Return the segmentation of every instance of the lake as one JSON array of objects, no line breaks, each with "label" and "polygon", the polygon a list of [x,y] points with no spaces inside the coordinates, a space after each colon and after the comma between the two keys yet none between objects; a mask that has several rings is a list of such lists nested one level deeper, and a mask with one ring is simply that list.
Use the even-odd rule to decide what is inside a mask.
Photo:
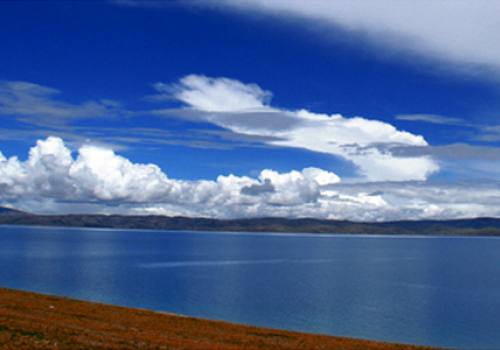
[{"label": "lake", "polygon": [[492,237],[376,236],[240,233],[211,233],[0,226],[0,286],[52,294],[133,307],[138,307],[261,326],[370,339],[468,349],[475,348],[500,348],[500,239]]}]

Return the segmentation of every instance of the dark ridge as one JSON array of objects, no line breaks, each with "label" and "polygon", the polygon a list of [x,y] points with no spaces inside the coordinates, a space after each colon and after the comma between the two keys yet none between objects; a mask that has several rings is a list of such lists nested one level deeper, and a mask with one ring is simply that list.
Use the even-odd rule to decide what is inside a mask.
[{"label": "dark ridge", "polygon": [[18,210],[5,207],[0,207],[0,215],[10,215],[14,214],[16,215],[23,214],[27,214],[23,212]]},{"label": "dark ridge", "polygon": [[309,218],[290,219],[273,217],[226,220],[201,218],[156,216],[94,215],[37,215],[0,207],[0,224],[9,225],[29,225],[52,226],[110,228],[171,230],[188,231],[223,231],[246,232],[267,232],[353,234],[420,235],[500,235],[500,218],[484,218],[449,220],[434,220],[379,222],[359,222],[340,220],[325,220]]}]

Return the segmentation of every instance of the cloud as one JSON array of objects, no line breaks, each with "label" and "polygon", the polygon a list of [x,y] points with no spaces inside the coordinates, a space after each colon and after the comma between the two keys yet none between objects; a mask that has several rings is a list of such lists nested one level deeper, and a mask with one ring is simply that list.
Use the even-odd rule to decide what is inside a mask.
[{"label": "cloud", "polygon": [[[64,99],[60,91],[53,88],[28,82],[14,81],[0,81],[0,118],[10,118],[15,123],[8,123],[6,127],[0,126],[0,139],[22,141],[45,137],[52,135],[63,138],[72,145],[82,145],[90,142],[109,145],[116,149],[124,149],[134,144],[163,145],[173,144],[196,148],[227,149],[242,146],[252,145],[256,147],[263,144],[258,142],[259,137],[230,133],[219,130],[185,130],[181,133],[176,133],[169,130],[158,128],[123,127],[120,118],[138,116],[144,117],[142,111],[133,111],[127,110],[117,102],[105,99],[93,100],[80,103],[71,103]],[[77,123],[81,120],[90,118],[107,119],[97,125]]]},{"label": "cloud", "polygon": [[500,173],[500,153],[498,147],[491,147],[472,145],[461,143],[435,146],[400,146],[390,147],[390,151],[393,156],[409,157],[430,156],[438,162],[442,173],[455,178],[474,179],[497,179]]},{"label": "cloud", "polygon": [[[470,134],[470,140],[485,142],[496,142],[500,141],[500,125],[490,125],[470,123],[463,119],[431,114],[406,114],[404,115],[397,115],[395,118],[399,120],[421,122],[431,123],[434,124],[449,125],[465,127],[470,129],[474,132]],[[453,145],[447,145],[453,147]],[[479,152],[477,156],[480,156]]]},{"label": "cloud", "polygon": [[272,95],[269,91],[265,91],[255,84],[244,84],[236,80],[224,78],[211,78],[199,75],[189,75],[180,79],[179,84],[169,85],[158,83],[154,85],[156,90],[162,92],[171,92],[176,99],[199,110],[209,112],[229,112],[237,110],[257,110],[265,108]]},{"label": "cloud", "polygon": [[453,125],[469,125],[465,120],[458,118],[454,118],[440,115],[432,114],[403,114],[401,115],[397,115],[396,118],[398,120],[424,122],[436,124]]},{"label": "cloud", "polygon": [[391,153],[396,156],[400,156],[404,157],[411,156],[416,156],[429,155],[439,159],[456,161],[465,160],[474,160],[491,162],[492,161],[500,161],[500,153],[498,148],[494,147],[475,146],[461,143],[438,146],[397,146],[391,148]]},{"label": "cloud", "polygon": [[110,116],[116,115],[121,109],[121,105],[115,101],[104,99],[97,101],[87,101],[80,104],[74,104],[63,101],[57,98],[60,93],[59,90],[41,85],[22,81],[0,81],[0,115],[9,116],[13,116],[23,121],[38,125],[43,124],[56,125],[64,121],[83,118],[92,118]]},{"label": "cloud", "polygon": [[[416,54],[426,58],[448,63],[437,67],[449,68],[451,63],[462,68],[466,67],[469,73],[484,73],[489,70],[500,72],[500,22],[497,17],[500,12],[500,2],[487,0],[471,1],[465,0],[445,1],[377,0],[378,1],[320,0],[299,1],[293,0],[216,0],[196,4],[225,9],[236,10],[242,13],[267,13],[288,21],[295,18],[297,23],[305,28],[321,24],[341,29],[376,46],[374,53],[378,55],[387,55],[388,50],[393,53],[405,53],[412,56]],[[335,39],[337,32],[323,28],[317,32],[326,39]],[[410,62],[419,62],[413,58]]]},{"label": "cloud", "polygon": [[330,115],[314,113],[304,109],[295,111],[272,107],[269,103],[271,94],[254,84],[245,84],[236,80],[225,78],[214,78],[198,75],[191,75],[181,79],[178,84],[155,84],[158,94],[157,98],[176,98],[188,107],[180,110],[154,110],[153,114],[171,117],[185,118],[194,121],[208,122],[241,135],[269,138],[266,143],[274,146],[300,148],[341,157],[355,163],[362,178],[372,181],[395,180],[393,181],[424,180],[439,169],[438,165],[428,156],[410,157],[394,157],[388,152],[381,152],[376,145],[385,144],[395,144],[413,146],[426,146],[427,143],[422,136],[399,130],[387,123],[362,117],[346,118],[339,114]]},{"label": "cloud", "polygon": [[64,213],[87,212],[142,214],[156,214],[232,218],[272,216],[291,217],[308,217],[372,221],[428,218],[439,219],[478,216],[500,216],[500,183],[491,181],[449,184],[434,184],[427,182],[377,182],[361,183],[343,182],[335,173],[317,168],[308,168],[281,173],[268,169],[263,169],[256,178],[232,175],[220,175],[214,180],[189,181],[169,178],[157,165],[135,163],[106,148],[88,145],[80,147],[75,155],[57,136],[38,141],[30,150],[27,159],[23,161],[16,157],[6,158],[0,151],[0,203],[39,213]]},{"label": "cloud", "polygon": [[500,125],[489,125],[491,126],[486,126],[478,127],[479,131],[480,130],[479,134],[475,136],[475,140],[486,142],[499,142],[500,140]]},{"label": "cloud", "polygon": [[121,204],[146,206],[150,204],[160,208],[169,208],[173,212],[185,214],[211,216],[225,216],[231,206],[237,212],[239,206],[258,205],[259,201],[244,195],[244,189],[253,186],[263,186],[268,184],[276,190],[268,195],[268,201],[274,205],[297,205],[315,201],[320,194],[318,187],[340,181],[336,175],[323,170],[312,168],[282,174],[269,170],[263,170],[258,179],[231,175],[218,177],[216,181],[187,181],[171,179],[154,164],[136,164],[108,149],[89,145],[80,147],[77,157],[73,158],[71,152],[60,138],[50,137],[44,140],[39,140],[36,145],[30,149],[28,159],[22,162],[16,157],[6,158],[0,155],[0,201],[23,205],[30,202],[53,200],[61,210],[61,203],[97,203],[103,207]]},{"label": "cloud", "polygon": [[241,190],[241,194],[250,195],[252,196],[266,193],[270,193],[275,192],[275,188],[269,179],[265,179],[263,184],[255,184],[245,187],[244,186]]},{"label": "cloud", "polygon": [[412,220],[429,218],[440,219],[471,217],[498,217],[500,211],[497,207],[500,203],[500,183],[495,181],[476,180],[472,181],[441,183],[419,182],[414,181],[397,183],[391,182],[369,183],[340,183],[334,186],[335,192],[348,197],[353,196],[357,199],[363,192],[371,197],[383,199],[386,205],[372,209],[365,215],[385,220],[398,220],[404,218]]}]

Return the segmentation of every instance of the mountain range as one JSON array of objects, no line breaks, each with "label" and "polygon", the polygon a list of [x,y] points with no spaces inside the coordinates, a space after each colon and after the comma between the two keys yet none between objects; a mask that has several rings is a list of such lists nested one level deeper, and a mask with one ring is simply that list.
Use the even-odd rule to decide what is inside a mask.
[{"label": "mountain range", "polygon": [[270,217],[226,220],[206,218],[176,217],[153,215],[147,216],[84,214],[52,215],[38,215],[0,206],[0,225],[27,225],[106,228],[147,229],[191,231],[219,231],[252,232],[324,233],[337,234],[375,234],[430,235],[500,235],[500,218],[482,218],[447,220],[425,220],[382,222],[359,222],[340,220],[327,220],[308,218],[299,218],[295,219]]}]

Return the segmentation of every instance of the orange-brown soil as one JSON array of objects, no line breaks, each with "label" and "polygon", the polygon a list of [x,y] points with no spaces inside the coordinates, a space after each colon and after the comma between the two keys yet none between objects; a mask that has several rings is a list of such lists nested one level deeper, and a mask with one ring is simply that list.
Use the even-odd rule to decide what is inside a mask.
[{"label": "orange-brown soil", "polygon": [[256,349],[342,349],[346,350],[391,349],[425,349],[421,347],[369,341],[260,328],[149,311],[74,300],[58,297],[5,289],[0,289],[0,349],[197,349],[201,350],[216,349]]}]

